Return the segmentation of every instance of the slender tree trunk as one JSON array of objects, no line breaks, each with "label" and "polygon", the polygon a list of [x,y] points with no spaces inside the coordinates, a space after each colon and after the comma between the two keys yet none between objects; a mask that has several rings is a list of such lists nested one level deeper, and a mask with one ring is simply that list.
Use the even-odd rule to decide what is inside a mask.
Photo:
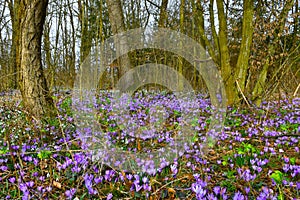
[{"label": "slender tree trunk", "polygon": [[70,85],[73,89],[76,76],[76,71],[75,67],[76,63],[76,53],[75,49],[76,45],[76,38],[75,33],[76,35],[76,30],[74,24],[73,14],[71,4],[69,0],[68,1],[68,7],[70,14],[70,19],[72,39],[71,55],[70,66],[69,73],[71,78],[71,82]]},{"label": "slender tree trunk", "polygon": [[213,42],[217,50],[218,48],[219,50],[219,45],[218,38],[215,26],[215,18],[213,6],[214,0],[210,0],[209,7],[210,18],[211,26],[211,30],[212,34]]},{"label": "slender tree trunk", "polygon": [[[184,28],[186,27],[184,27],[185,17],[185,0],[181,0],[180,3],[180,32],[184,34],[185,32]],[[183,58],[179,56],[178,59],[178,70],[179,74],[183,75]],[[178,85],[178,90],[181,91],[183,90],[183,83],[181,79],[177,79],[179,80]],[[182,45],[182,41],[180,41],[180,48],[182,48],[183,44]]]},{"label": "slender tree trunk", "polygon": [[54,67],[51,61],[51,51],[50,44],[51,46],[50,37],[50,30],[51,28],[49,23],[46,23],[44,26],[44,38],[43,36],[44,44],[45,57],[45,61],[47,68],[47,74],[44,76],[47,77],[48,85],[50,90],[53,88],[54,84],[55,72]]},{"label": "slender tree trunk", "polygon": [[227,24],[224,12],[223,0],[217,0],[218,15],[219,23],[219,35],[220,61],[222,77],[224,82],[228,103],[230,105],[234,103],[236,99],[237,95],[235,87],[234,77],[232,69],[230,63],[230,59],[229,50],[227,46],[228,45],[227,36]]},{"label": "slender tree trunk", "polygon": [[158,27],[166,27],[167,17],[167,12],[168,0],[162,0],[162,2],[160,8],[160,12],[158,24]]},{"label": "slender tree trunk", "polygon": [[10,84],[9,86],[14,89],[16,89],[18,86],[17,81],[18,83],[18,73],[16,57],[18,44],[19,42],[19,24],[18,9],[20,1],[21,0],[9,0],[11,1],[7,1],[9,10],[10,10],[10,14],[12,23],[12,44],[10,54],[10,64],[9,68],[13,78],[11,79]]},{"label": "slender tree trunk", "polygon": [[[299,32],[300,25],[299,22],[299,17],[295,16],[297,17],[294,17],[294,21],[293,24],[294,22],[293,29],[294,29],[293,34],[293,38],[296,39],[296,37]],[[295,9],[294,13],[298,13],[299,11],[299,1],[296,1],[295,6],[294,4],[295,8]]]},{"label": "slender tree trunk", "polygon": [[[97,36],[97,44],[101,43],[100,44],[100,49],[103,49],[104,41],[105,37],[104,36],[105,32],[104,34],[104,24],[103,13],[104,11],[103,6],[103,2],[104,4],[103,0],[100,0],[99,9],[99,28]],[[99,81],[97,90],[98,89],[103,89],[103,83],[104,73],[100,78]],[[102,62],[103,58],[103,56],[101,53],[100,55],[100,59]],[[98,58],[97,61],[98,62]],[[96,64],[98,65],[98,63]]]},{"label": "slender tree trunk", "polygon": [[21,0],[19,8],[20,20],[20,30],[19,28],[20,39],[18,57],[17,63],[20,67],[20,75],[21,73],[19,84],[24,103],[24,106],[28,109],[31,114],[40,119],[43,117],[53,114],[54,106],[52,98],[51,98],[43,72],[41,60],[41,41],[45,19],[48,2],[48,0]]},{"label": "slender tree trunk", "polygon": [[[216,54],[216,53],[215,49],[218,51],[219,52],[218,44],[219,44],[218,38],[215,32],[215,36],[213,33],[213,39],[215,44],[215,48],[214,50],[214,47],[210,42],[205,32],[204,24],[202,24],[200,23],[198,26],[199,35],[201,39],[201,40],[204,44],[205,50],[206,48],[208,52],[211,57],[215,63],[219,64],[220,62],[219,56],[218,58]],[[200,2],[197,1],[196,13],[198,11],[200,16],[204,16],[203,7]],[[212,30],[216,30],[215,29],[214,24],[214,15],[213,10],[210,10],[210,14],[212,21],[211,19],[211,24]],[[203,23],[204,23],[204,19],[203,18]],[[215,31],[211,31],[213,32]]]},{"label": "slender tree trunk", "polygon": [[243,92],[244,92],[246,83],[246,79],[247,75],[248,65],[250,54],[252,42],[254,26],[253,28],[254,7],[254,3],[253,0],[244,0],[243,5],[243,15],[242,40],[241,44],[240,51],[237,63],[236,77],[242,91]]}]

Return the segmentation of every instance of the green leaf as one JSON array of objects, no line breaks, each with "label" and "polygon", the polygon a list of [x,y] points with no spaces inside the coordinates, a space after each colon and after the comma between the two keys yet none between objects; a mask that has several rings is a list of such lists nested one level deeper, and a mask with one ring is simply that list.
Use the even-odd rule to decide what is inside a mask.
[{"label": "green leaf", "polygon": [[245,164],[245,159],[247,158],[238,156],[237,158],[236,156],[236,162],[238,166],[244,166]]},{"label": "green leaf", "polygon": [[283,194],[279,194],[277,198],[279,200],[284,200],[284,198]]},{"label": "green leaf", "polygon": [[2,150],[0,150],[0,156],[1,154],[5,154],[9,151],[6,149]]},{"label": "green leaf", "polygon": [[141,196],[141,194],[137,192],[135,192],[134,195],[136,198],[140,198]]},{"label": "green leaf", "polygon": [[46,159],[50,157],[52,153],[49,151],[47,150],[43,150],[39,152],[37,156],[38,156],[38,158],[42,159]]},{"label": "green leaf", "polygon": [[88,193],[84,193],[80,198],[80,200],[83,200],[87,194]]},{"label": "green leaf", "polygon": [[292,165],[295,165],[296,161],[296,159],[297,158],[294,157],[290,158],[290,161]]},{"label": "green leaf", "polygon": [[195,117],[191,122],[191,126],[193,126],[194,127],[198,125],[198,118]]},{"label": "green leaf", "polygon": [[240,148],[238,148],[238,154],[245,154],[244,149]]},{"label": "green leaf", "polygon": [[277,170],[273,173],[272,173],[270,177],[273,179],[274,179],[274,180],[277,184],[281,184],[283,179],[283,175],[282,172],[281,172],[278,170]]},{"label": "green leaf", "polygon": [[192,142],[197,142],[198,140],[198,135],[199,134],[195,133],[192,139]]}]

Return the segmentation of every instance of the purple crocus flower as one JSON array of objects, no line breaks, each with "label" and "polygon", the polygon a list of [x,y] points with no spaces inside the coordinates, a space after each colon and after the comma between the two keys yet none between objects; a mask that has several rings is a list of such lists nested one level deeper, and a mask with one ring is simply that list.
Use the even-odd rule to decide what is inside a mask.
[{"label": "purple crocus flower", "polygon": [[250,187],[245,187],[245,191],[247,195],[250,191]]},{"label": "purple crocus flower", "polygon": [[29,191],[26,184],[24,183],[20,183],[19,187],[20,189],[23,193],[22,200],[26,200],[29,199]]},{"label": "purple crocus flower", "polygon": [[94,178],[95,177],[91,174],[92,175],[87,174],[85,176],[84,175],[85,185],[88,190],[89,194],[93,195],[98,193],[97,192],[97,191],[92,188],[92,181]]},{"label": "purple crocus flower", "polygon": [[245,199],[244,195],[242,195],[238,190],[237,194],[236,192],[233,198],[233,200],[244,200]]},{"label": "purple crocus flower", "polygon": [[140,186],[138,182],[134,182],[136,192],[139,192],[143,187],[144,186]]},{"label": "purple crocus flower", "polygon": [[95,177],[94,180],[96,184],[98,184],[102,182],[103,180],[103,176],[99,176],[101,177]]},{"label": "purple crocus flower", "polygon": [[38,186],[37,189],[40,193],[41,192],[43,188],[43,186]]},{"label": "purple crocus flower", "polygon": [[15,177],[10,177],[9,180],[9,182],[14,183],[16,179]]},{"label": "purple crocus flower", "polygon": [[0,166],[0,170],[5,171],[9,170],[8,169],[8,167],[6,166]]},{"label": "purple crocus flower", "polygon": [[34,182],[32,181],[28,181],[30,182],[26,182],[26,185],[31,188],[32,187],[34,186]]},{"label": "purple crocus flower", "polygon": [[213,189],[215,194],[218,195],[219,194],[221,190],[220,186],[215,186]]},{"label": "purple crocus flower", "polygon": [[206,190],[203,189],[202,186],[196,183],[193,183],[191,188],[193,192],[197,193],[196,194],[196,198],[200,200],[200,199],[204,199],[203,198],[206,194]]},{"label": "purple crocus flower", "polygon": [[148,182],[148,178],[147,177],[143,177],[142,179],[143,183],[147,183]]},{"label": "purple crocus flower", "polygon": [[208,194],[206,198],[208,199],[206,200],[218,200],[217,197],[215,197],[213,193],[209,193],[211,194]]},{"label": "purple crocus flower", "polygon": [[126,176],[128,180],[131,180],[133,178],[132,174],[127,174]]},{"label": "purple crocus flower", "polygon": [[110,193],[108,194],[106,199],[109,200],[111,200],[113,197],[112,193]]},{"label": "purple crocus flower", "polygon": [[76,189],[74,188],[69,189],[71,190],[66,190],[65,194],[68,199],[72,199],[72,198],[75,194],[76,193]]},{"label": "purple crocus flower", "polygon": [[296,186],[297,190],[300,190],[300,182],[296,182]]},{"label": "purple crocus flower", "polygon": [[148,183],[144,183],[146,184],[143,184],[143,189],[146,191],[151,191],[151,187]]}]

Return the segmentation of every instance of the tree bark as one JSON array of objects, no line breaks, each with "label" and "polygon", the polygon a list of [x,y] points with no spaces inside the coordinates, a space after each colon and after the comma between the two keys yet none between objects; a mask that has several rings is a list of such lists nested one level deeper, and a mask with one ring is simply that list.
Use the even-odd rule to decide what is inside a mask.
[{"label": "tree bark", "polygon": [[86,1],[78,0],[79,16],[79,20],[81,27],[81,36],[80,55],[80,63],[81,65],[90,53],[92,45],[91,28],[89,23],[89,19],[88,6],[90,5],[87,5],[88,1]]},{"label": "tree bark", "polygon": [[220,55],[220,62],[222,77],[224,82],[228,103],[230,105],[231,105],[235,102],[237,95],[237,93],[235,87],[234,76],[233,71],[230,64],[230,59],[229,50],[227,46],[228,45],[227,36],[227,25],[224,10],[223,1],[221,0],[217,0],[218,17],[219,21],[219,45],[220,51],[219,49]]},{"label": "tree bark", "polygon": [[[218,44],[218,37],[216,36],[213,38],[215,43],[217,44],[214,50],[214,46],[210,43],[210,41],[207,36],[205,32],[205,28],[204,25],[205,24],[199,23],[198,26],[199,35],[201,39],[201,45],[203,42],[203,47],[206,49],[213,60],[214,62],[219,64],[220,61],[215,52],[215,50],[216,48],[218,52],[219,51]],[[203,7],[200,2],[197,1],[196,12],[199,12],[200,17],[201,15],[204,16]],[[211,21],[211,25],[213,30],[215,30],[214,25],[214,21],[215,20]],[[213,12],[210,12],[210,15],[214,16]],[[204,17],[203,19],[203,23],[204,23]],[[213,17],[212,17],[213,19],[215,18]]]},{"label": "tree bark", "polygon": [[42,64],[41,59],[41,41],[45,19],[48,2],[48,0],[21,0],[19,7],[20,27],[19,32],[20,38],[17,64],[20,66],[20,79],[19,83],[21,92],[23,99],[25,108],[29,110],[29,112],[37,118],[40,119],[47,116],[51,116],[54,112],[54,106],[43,72]]},{"label": "tree bark", "polygon": [[71,47],[71,53],[70,64],[69,73],[71,80],[70,87],[73,89],[76,76],[76,53],[75,49],[76,45],[76,38],[75,33],[76,35],[76,30],[74,24],[73,14],[72,11],[71,2],[68,0],[68,9],[70,13],[70,17],[71,31],[71,36],[72,40]]},{"label": "tree bark", "polygon": [[18,11],[19,1],[21,0],[14,0],[16,1],[11,0],[9,1],[7,1],[9,10],[10,12],[12,28],[12,44],[10,54],[10,64],[9,69],[11,74],[13,74],[12,79],[10,82],[9,87],[15,89],[17,89],[18,83],[17,85],[18,79],[18,73],[19,69],[17,69],[17,65],[16,58],[17,50],[19,39],[19,32],[18,34],[19,26],[19,22]]},{"label": "tree bark", "polygon": [[159,27],[161,28],[166,27],[167,17],[167,12],[168,0],[162,0],[162,2],[160,8],[160,13],[159,17],[158,26]]},{"label": "tree bark", "polygon": [[[112,32],[114,35],[125,31],[125,27],[124,20],[123,12],[120,0],[107,0],[107,4],[109,12],[109,18]],[[128,50],[127,41],[114,41],[116,46],[117,56],[119,63],[119,78],[124,75],[127,71],[129,71],[131,64],[130,59],[128,54],[127,54],[120,56],[121,52],[128,52]],[[126,81],[129,86],[131,81],[129,77]]]},{"label": "tree bark", "polygon": [[[210,0],[209,7],[210,18],[211,26],[211,30],[212,34],[213,42],[217,50],[218,49],[219,51],[219,45],[218,38],[215,26],[215,18],[213,6],[214,2],[214,0]],[[218,57],[219,60],[219,56],[215,56]]]},{"label": "tree bark", "polygon": [[254,28],[253,26],[254,8],[254,4],[253,0],[244,0],[243,5],[243,17],[242,38],[240,50],[237,63],[236,78],[239,83],[242,92],[244,92],[246,83],[246,79],[247,75],[248,65],[250,54],[252,42]]},{"label": "tree bark", "polygon": [[[181,0],[180,3],[180,32],[184,34],[185,32],[185,28],[184,24],[185,20],[185,0]],[[179,74],[183,75],[183,59],[180,55],[178,58],[178,70]],[[179,80],[178,85],[178,90],[181,91],[183,90],[183,83],[181,79],[177,79]],[[182,42],[183,41],[180,41],[180,45],[179,43],[181,50],[183,45]]]}]

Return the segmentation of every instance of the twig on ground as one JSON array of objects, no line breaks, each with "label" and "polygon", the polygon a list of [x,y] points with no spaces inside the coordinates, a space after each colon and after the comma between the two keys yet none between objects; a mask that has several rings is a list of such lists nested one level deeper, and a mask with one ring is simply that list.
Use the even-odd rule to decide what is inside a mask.
[{"label": "twig on ground", "polygon": [[296,95],[300,87],[300,83],[299,83],[296,89],[293,94],[293,97],[296,97]]},{"label": "twig on ground", "polygon": [[236,79],[235,83],[236,82],[238,89],[246,103],[251,110],[251,107],[243,92],[240,87],[238,82]]},{"label": "twig on ground", "polygon": [[188,176],[184,176],[180,178],[167,183],[161,187],[156,190],[156,191],[151,194],[152,195],[154,195],[162,189],[175,182],[179,181],[183,179],[190,178]]}]

